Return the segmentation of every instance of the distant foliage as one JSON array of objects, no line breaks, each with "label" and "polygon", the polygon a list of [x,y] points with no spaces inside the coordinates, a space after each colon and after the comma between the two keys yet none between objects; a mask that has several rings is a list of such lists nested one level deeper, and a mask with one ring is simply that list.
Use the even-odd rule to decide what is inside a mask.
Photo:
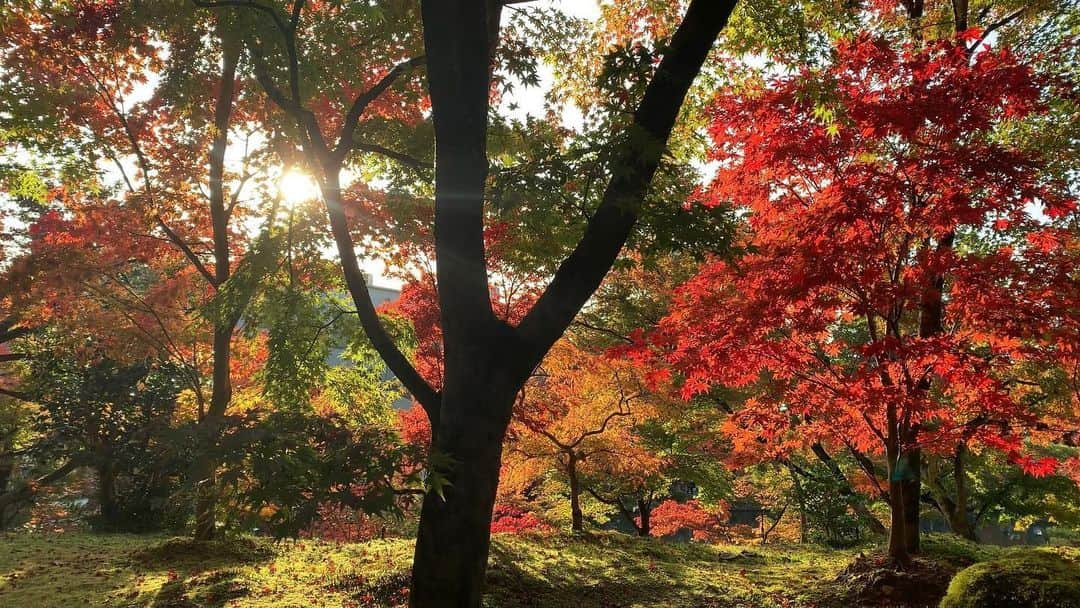
[{"label": "distant foliage", "polygon": [[657,536],[664,536],[676,534],[683,530],[689,531],[695,541],[715,542],[727,537],[728,504],[724,503],[708,507],[696,500],[681,502],[669,499],[659,504],[652,512],[652,531]]},{"label": "distant foliage", "polygon": [[491,533],[502,533],[545,532],[552,531],[553,527],[535,514],[511,505],[496,505],[491,522]]}]

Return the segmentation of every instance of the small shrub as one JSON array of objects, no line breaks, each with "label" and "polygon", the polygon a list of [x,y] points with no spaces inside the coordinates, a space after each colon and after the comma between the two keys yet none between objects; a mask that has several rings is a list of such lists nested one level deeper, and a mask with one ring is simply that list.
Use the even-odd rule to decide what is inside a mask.
[{"label": "small shrub", "polygon": [[536,515],[513,505],[496,505],[492,518],[490,530],[492,534],[501,533],[548,532],[552,530],[551,526]]},{"label": "small shrub", "polygon": [[941,604],[941,608],[1011,608],[1021,606],[1032,608],[1080,608],[1080,564],[1077,559],[1080,554],[1066,555],[1045,551],[1024,551],[974,565],[958,573],[949,586],[947,593]]}]

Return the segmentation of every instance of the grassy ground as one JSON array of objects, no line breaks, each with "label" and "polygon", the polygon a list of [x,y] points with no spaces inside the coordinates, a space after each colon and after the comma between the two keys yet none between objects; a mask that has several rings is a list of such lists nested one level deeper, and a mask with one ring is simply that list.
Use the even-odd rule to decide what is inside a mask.
[{"label": "grassy ground", "polygon": [[[272,542],[244,540],[197,545],[184,540],[150,536],[71,534],[12,534],[0,536],[0,606],[15,608],[66,608],[76,606],[120,606],[166,608],[223,607],[368,607],[397,605],[403,600],[412,542],[397,539],[345,545],[308,541]],[[827,606],[836,593],[829,583],[858,554],[858,550],[835,550],[803,545],[731,546],[688,545],[638,539],[616,533],[600,533],[581,537],[545,537],[495,536],[492,549],[487,606],[502,608],[625,608],[653,606],[700,608]],[[927,542],[928,555],[962,566],[999,555],[1003,550],[932,537]]]}]

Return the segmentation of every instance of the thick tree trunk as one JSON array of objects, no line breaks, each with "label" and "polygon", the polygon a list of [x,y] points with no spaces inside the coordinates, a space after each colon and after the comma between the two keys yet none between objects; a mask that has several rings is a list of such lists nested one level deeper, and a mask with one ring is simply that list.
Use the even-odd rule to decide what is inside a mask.
[{"label": "thick tree trunk", "polygon": [[568,456],[567,467],[567,473],[569,481],[572,523],[572,530],[576,532],[581,532],[584,530],[583,515],[580,503],[581,486],[577,470],[577,458],[572,454]]},{"label": "thick tree trunk", "polygon": [[[497,45],[499,3],[490,0],[422,0],[421,9],[436,148],[435,241],[440,317],[444,339],[444,381],[437,411],[431,411],[435,455],[455,463],[445,474],[449,483],[440,485],[445,495],[429,492],[424,501],[413,567],[411,606],[426,608],[479,608],[490,537],[490,520],[498,479],[502,443],[515,395],[607,274],[629,235],[687,93],[734,6],[735,1],[693,0],[634,116],[633,136],[623,143],[618,177],[612,180],[583,237],[524,320],[514,329],[495,319],[491,306],[484,245],[484,196],[488,165],[486,150],[490,87],[491,51]],[[346,256],[353,250],[347,234],[335,235]]]},{"label": "thick tree trunk", "polygon": [[903,483],[892,478],[892,466],[890,466],[889,500],[890,506],[890,524],[888,542],[888,554],[898,565],[905,566],[910,563],[910,554],[908,548],[906,529],[907,522],[904,514]]},{"label": "thick tree trunk", "polygon": [[897,407],[893,402],[886,405],[887,430],[886,435],[886,456],[889,487],[890,523],[888,546],[888,555],[898,566],[907,567],[910,563],[910,555],[907,542],[903,476],[902,468],[905,456],[901,451],[900,431],[898,427]]},{"label": "thick tree trunk", "polygon": [[8,491],[8,487],[11,478],[14,472],[14,460],[9,454],[0,455],[0,495],[4,494]]},{"label": "thick tree trunk", "polygon": [[478,360],[473,375],[462,374],[447,383],[443,393],[440,421],[433,448],[438,457],[436,462],[450,461],[449,468],[429,473],[445,478],[433,480],[432,485],[442,491],[429,491],[424,498],[414,558],[410,606],[426,608],[476,608],[480,606],[490,542],[490,522],[498,484],[503,439],[516,392],[508,383],[495,381],[483,372],[483,363]]},{"label": "thick tree trunk", "polygon": [[103,526],[110,530],[115,528],[119,519],[119,509],[116,496],[116,472],[114,463],[109,460],[105,460],[97,468],[98,482],[99,516]]}]

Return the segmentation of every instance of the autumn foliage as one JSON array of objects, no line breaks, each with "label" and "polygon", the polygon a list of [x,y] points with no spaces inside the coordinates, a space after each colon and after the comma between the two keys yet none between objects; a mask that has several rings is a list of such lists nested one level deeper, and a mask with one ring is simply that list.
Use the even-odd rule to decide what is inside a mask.
[{"label": "autumn foliage", "polygon": [[[946,40],[917,49],[866,36],[839,43],[831,66],[774,79],[768,88],[720,93],[712,109],[713,158],[720,164],[714,180],[697,197],[704,206],[732,202],[749,212],[743,257],[708,262],[678,293],[675,306],[639,352],[680,373],[684,398],[698,395],[717,385],[741,389],[751,395],[727,423],[735,464],[783,457],[816,442],[890,458],[917,449],[950,453],[958,443],[1001,449],[1033,476],[1055,472],[1057,461],[1030,454],[1028,445],[1055,437],[1052,430],[1076,426],[1077,391],[1072,381],[1048,403],[1037,397],[1051,368],[1074,378],[1079,325],[1075,316],[1077,239],[1063,223],[1077,208],[1061,186],[1042,178],[1040,153],[1008,144],[1000,135],[1010,125],[1044,111],[1042,93],[1055,85],[1038,77],[1006,49],[980,50],[972,56],[962,43]],[[886,483],[867,470],[877,488]]]}]

